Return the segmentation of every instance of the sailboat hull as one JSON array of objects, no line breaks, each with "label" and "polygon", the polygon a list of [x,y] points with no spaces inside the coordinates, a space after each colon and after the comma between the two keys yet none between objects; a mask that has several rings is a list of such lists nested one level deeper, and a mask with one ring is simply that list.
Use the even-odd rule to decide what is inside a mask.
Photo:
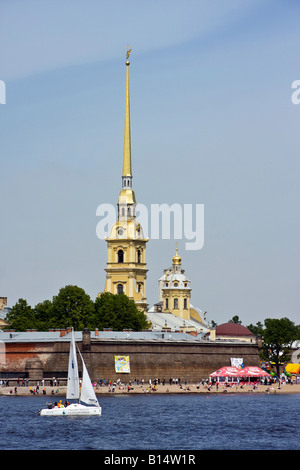
[{"label": "sailboat hull", "polygon": [[48,408],[40,410],[39,414],[42,416],[92,416],[90,415],[97,416],[101,416],[101,406],[87,406],[80,404],[75,404],[70,404],[69,406],[61,408],[60,407]]}]

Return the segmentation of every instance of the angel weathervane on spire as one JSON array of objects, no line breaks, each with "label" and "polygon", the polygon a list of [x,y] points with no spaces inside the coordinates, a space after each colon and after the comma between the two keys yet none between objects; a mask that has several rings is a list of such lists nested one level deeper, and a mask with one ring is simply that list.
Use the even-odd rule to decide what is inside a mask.
[{"label": "angel weathervane on spire", "polygon": [[129,49],[128,44],[127,45],[127,49],[126,56],[127,62],[129,60],[129,56],[132,49]]}]

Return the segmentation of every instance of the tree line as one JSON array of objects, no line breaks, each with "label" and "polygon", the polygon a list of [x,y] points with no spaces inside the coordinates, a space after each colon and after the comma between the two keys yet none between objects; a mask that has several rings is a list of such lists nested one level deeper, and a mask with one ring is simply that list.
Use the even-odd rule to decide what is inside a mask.
[{"label": "tree line", "polygon": [[59,293],[50,300],[46,300],[32,307],[28,303],[25,299],[19,299],[6,316],[10,328],[19,331],[26,331],[26,329],[35,329],[39,331],[46,331],[52,328],[60,329],[72,326],[75,330],[79,331],[86,327],[92,330],[96,329],[111,328],[116,331],[121,331],[124,329],[131,329],[135,331],[139,331],[150,327],[145,314],[137,309],[135,302],[122,293],[117,295],[109,293],[103,293],[93,301],[87,293],[79,286],[68,285],[60,289]]}]

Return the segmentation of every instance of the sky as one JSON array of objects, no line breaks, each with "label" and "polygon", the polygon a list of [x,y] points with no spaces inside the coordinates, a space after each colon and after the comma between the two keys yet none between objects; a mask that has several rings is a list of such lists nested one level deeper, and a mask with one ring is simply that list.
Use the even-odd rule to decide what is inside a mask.
[{"label": "sky", "polygon": [[125,58],[127,43],[132,50],[130,57],[130,89],[133,184],[137,201],[149,208],[154,204],[204,205],[204,244],[200,250],[187,250],[185,239],[150,239],[147,245],[147,298],[150,306],[158,301],[158,279],[171,264],[177,243],[183,267],[192,287],[191,303],[207,313],[207,320],[222,324],[237,315],[244,325],[263,323],[265,318],[288,318],[299,325],[299,206],[300,106],[292,102],[292,83],[300,78],[299,47],[299,23],[300,5],[298,0],[188,0],[116,1],[76,0],[2,0],[0,8],[0,79],[5,85],[5,104],[0,103],[0,296],[7,297],[9,307],[23,297],[32,306],[55,295],[66,285],[79,285],[94,299],[104,288],[108,245],[96,235],[97,207],[102,204],[116,204],[121,185],[125,91]]}]

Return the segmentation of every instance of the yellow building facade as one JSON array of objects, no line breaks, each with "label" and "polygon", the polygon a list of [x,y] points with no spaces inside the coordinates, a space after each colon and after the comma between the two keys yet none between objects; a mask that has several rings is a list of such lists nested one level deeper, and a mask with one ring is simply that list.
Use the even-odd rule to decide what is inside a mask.
[{"label": "yellow building facade", "polygon": [[159,281],[159,297],[163,304],[162,308],[164,312],[173,314],[183,319],[188,320],[191,318],[191,308],[190,304],[191,294],[191,281],[185,276],[184,271],[181,266],[181,262],[182,260],[178,253],[178,249],[176,249],[176,253],[172,259],[172,268],[166,269],[164,270],[164,274]]},{"label": "yellow building facade", "polygon": [[131,147],[130,110],[129,75],[129,58],[130,50],[127,50],[126,63],[126,85],[125,108],[124,140],[123,157],[122,188],[120,191],[117,204],[117,211],[118,215],[117,220],[112,226],[109,237],[106,239],[108,251],[108,257],[106,270],[106,277],[105,292],[110,292],[116,294],[123,292],[130,298],[134,300],[138,308],[143,311],[147,311],[146,284],[147,273],[146,260],[146,244],[149,239],[144,237],[143,229],[136,219],[136,199],[132,184],[133,175],[132,170]]}]

